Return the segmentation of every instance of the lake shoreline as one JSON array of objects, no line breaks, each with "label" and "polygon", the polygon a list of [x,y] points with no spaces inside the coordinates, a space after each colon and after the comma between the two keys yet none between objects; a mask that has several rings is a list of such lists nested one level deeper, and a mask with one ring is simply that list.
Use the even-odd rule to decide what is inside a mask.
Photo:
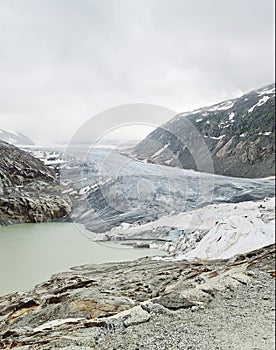
[{"label": "lake shoreline", "polygon": [[30,350],[34,347],[39,350],[48,350],[54,348],[76,350],[90,349],[101,350],[122,348],[132,350],[139,348],[152,349],[173,349],[176,345],[186,349],[189,346],[199,347],[209,350],[214,350],[214,343],[222,349],[229,349],[229,344],[236,350],[240,349],[249,350],[255,347],[261,350],[272,349],[274,344],[275,311],[275,244],[246,254],[238,255],[231,259],[214,261],[200,260],[194,262],[180,261],[157,261],[147,258],[127,262],[100,264],[88,264],[74,267],[69,271],[55,275],[28,293],[8,295],[0,298],[1,319],[0,324],[0,344],[2,349]]},{"label": "lake shoreline", "polygon": [[[90,232],[85,230],[84,226],[73,223],[63,223],[49,222],[45,223],[17,224],[6,226],[0,228],[0,273],[1,277],[0,294],[6,294],[18,290],[28,290],[34,287],[38,283],[50,277],[52,274],[67,270],[76,265],[90,263],[99,263],[132,260],[143,256],[166,255],[166,252],[156,249],[149,249],[144,247],[135,249],[130,246],[122,246],[123,241],[117,242],[96,242],[88,238]],[[16,263],[14,257],[16,256]]]}]

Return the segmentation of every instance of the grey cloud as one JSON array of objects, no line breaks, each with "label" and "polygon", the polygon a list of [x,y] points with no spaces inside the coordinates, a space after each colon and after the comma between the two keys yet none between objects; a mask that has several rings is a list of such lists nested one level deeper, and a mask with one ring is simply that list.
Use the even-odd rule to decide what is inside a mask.
[{"label": "grey cloud", "polygon": [[[1,0],[0,7],[0,127],[24,132],[39,142],[68,139],[81,124],[96,113],[116,105],[140,102],[157,104],[180,112],[236,96],[249,90],[272,82],[274,78],[274,46],[273,42],[274,20],[274,5],[272,0],[234,0],[230,2],[225,0],[132,0],[93,0]],[[160,123],[165,121],[160,116]]]}]

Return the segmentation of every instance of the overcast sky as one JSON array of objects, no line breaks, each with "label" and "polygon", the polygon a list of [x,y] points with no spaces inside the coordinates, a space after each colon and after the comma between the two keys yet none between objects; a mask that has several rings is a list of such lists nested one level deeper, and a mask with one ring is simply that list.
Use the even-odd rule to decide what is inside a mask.
[{"label": "overcast sky", "polygon": [[[113,106],[140,102],[161,105],[178,113],[238,96],[255,88],[274,82],[274,0],[40,0],[0,0],[0,128],[25,133],[37,142],[67,141],[82,124],[95,114]],[[159,122],[163,123],[166,118],[162,115]]]}]

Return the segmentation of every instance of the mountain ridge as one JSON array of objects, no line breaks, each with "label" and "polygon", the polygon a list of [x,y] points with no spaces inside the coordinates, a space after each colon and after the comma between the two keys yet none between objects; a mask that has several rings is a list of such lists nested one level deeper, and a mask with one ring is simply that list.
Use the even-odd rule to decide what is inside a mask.
[{"label": "mountain ridge", "polygon": [[59,184],[56,179],[54,172],[40,161],[21,149],[0,140],[0,226],[9,224],[51,221],[60,219],[68,214],[71,209],[71,204],[69,198],[61,195]]},{"label": "mountain ridge", "polygon": [[14,145],[35,145],[35,143],[28,137],[18,132],[13,132],[0,129],[0,140],[1,140]]},{"label": "mountain ridge", "polygon": [[127,151],[129,156],[142,160],[153,163],[214,173],[221,175],[240,177],[263,177],[275,175],[274,169],[275,161],[274,155],[275,151],[275,84],[271,84],[262,88],[254,90],[240,97],[224,101],[211,106],[200,108],[190,112],[181,113],[162,126],[156,129],[132,149]]}]

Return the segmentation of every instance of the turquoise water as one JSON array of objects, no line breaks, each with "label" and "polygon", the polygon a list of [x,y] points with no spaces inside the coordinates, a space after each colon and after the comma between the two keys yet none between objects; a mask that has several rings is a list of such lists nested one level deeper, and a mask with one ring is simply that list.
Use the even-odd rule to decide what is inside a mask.
[{"label": "turquoise water", "polygon": [[31,289],[37,284],[49,278],[52,274],[67,270],[73,266],[89,263],[100,263],[133,260],[145,256],[164,255],[164,252],[154,249],[135,249],[131,247],[125,247],[120,244],[111,242],[103,243],[94,242],[85,236],[83,227],[72,223],[42,223],[38,224],[19,224],[0,228],[0,295],[6,294],[17,291],[25,291]]}]

